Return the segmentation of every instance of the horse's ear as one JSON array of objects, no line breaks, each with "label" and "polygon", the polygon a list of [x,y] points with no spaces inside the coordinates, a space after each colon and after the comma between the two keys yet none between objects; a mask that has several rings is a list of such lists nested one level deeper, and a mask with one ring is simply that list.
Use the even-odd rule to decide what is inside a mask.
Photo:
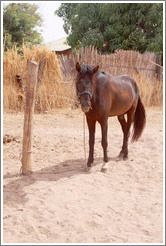
[{"label": "horse's ear", "polygon": [[97,72],[99,68],[99,66],[95,66],[97,67],[93,68],[92,72],[93,74]]},{"label": "horse's ear", "polygon": [[79,63],[78,61],[76,64],[76,69],[79,73],[81,69],[81,67]]}]

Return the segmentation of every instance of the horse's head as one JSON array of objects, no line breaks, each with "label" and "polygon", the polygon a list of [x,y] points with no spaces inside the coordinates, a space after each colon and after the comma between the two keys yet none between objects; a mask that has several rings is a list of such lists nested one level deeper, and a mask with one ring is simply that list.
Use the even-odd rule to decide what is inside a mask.
[{"label": "horse's head", "polygon": [[91,106],[91,100],[93,96],[94,87],[94,83],[93,78],[94,74],[98,71],[99,67],[99,66],[94,67],[90,66],[83,64],[85,65],[80,66],[80,65],[77,61],[76,65],[76,69],[78,73],[76,81],[76,88],[77,94],[80,100],[82,111],[86,113],[90,110]]}]

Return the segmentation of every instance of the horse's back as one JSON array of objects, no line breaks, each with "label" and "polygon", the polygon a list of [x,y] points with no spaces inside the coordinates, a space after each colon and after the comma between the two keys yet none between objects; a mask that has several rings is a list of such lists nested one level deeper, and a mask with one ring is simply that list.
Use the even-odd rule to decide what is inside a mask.
[{"label": "horse's back", "polygon": [[132,77],[126,74],[127,75],[119,75],[114,77],[114,78],[121,79],[134,80]]},{"label": "horse's back", "polygon": [[117,82],[117,86],[119,83],[120,86],[127,85],[134,87],[134,88],[137,87],[136,82],[131,76],[127,75],[119,75],[111,78],[115,81],[116,84]]},{"label": "horse's back", "polygon": [[101,87],[104,87],[102,86],[107,84],[107,83],[112,85],[112,86],[117,87],[117,89],[121,90],[125,87],[123,86],[128,86],[132,87],[137,90],[138,88],[136,82],[131,76],[127,75],[119,75],[114,77],[109,75],[102,71],[100,71],[97,76],[97,80],[99,81]]}]

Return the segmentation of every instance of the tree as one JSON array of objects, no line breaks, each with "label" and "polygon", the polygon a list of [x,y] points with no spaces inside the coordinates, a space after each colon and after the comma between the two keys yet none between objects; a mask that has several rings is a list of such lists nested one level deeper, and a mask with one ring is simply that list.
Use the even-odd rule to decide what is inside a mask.
[{"label": "tree", "polygon": [[67,39],[69,45],[73,47],[87,46],[90,45],[97,47],[98,50],[103,53],[108,53],[113,52],[118,49],[131,49],[143,52],[147,51],[162,52],[163,46],[163,3],[73,3],[62,3],[58,10],[54,13],[64,19],[64,30],[69,35]]},{"label": "tree", "polygon": [[34,4],[22,3],[11,3],[4,7],[3,12],[3,36],[6,40],[5,41],[5,46],[7,47],[11,47],[14,45],[16,45],[20,47],[22,44],[24,40],[25,44],[27,41],[30,45],[34,45],[39,44],[42,42],[42,37],[40,33],[36,30],[36,28],[41,26],[42,22],[42,19],[39,13],[36,12],[38,8],[38,6]]}]

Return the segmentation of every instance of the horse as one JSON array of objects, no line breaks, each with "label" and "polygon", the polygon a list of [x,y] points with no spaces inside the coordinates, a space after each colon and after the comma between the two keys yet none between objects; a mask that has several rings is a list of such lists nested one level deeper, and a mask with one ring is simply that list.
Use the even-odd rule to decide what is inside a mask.
[{"label": "horse", "polygon": [[117,159],[120,160],[126,160],[128,157],[128,141],[130,134],[130,128],[133,123],[132,142],[137,141],[141,136],[146,123],[146,112],[144,106],[142,102],[139,94],[139,90],[135,80],[131,77],[127,75],[122,75],[114,77],[107,74],[99,69],[99,66],[91,66],[86,64],[80,65],[78,61],[75,66],[77,72],[76,81],[76,92],[80,102],[82,111],[85,113],[89,132],[89,155],[87,163],[87,170],[91,169],[94,158],[95,130],[96,121],[100,123],[102,135],[101,139],[101,143],[103,150],[103,156],[104,163],[101,169],[102,172],[106,172],[108,167],[107,163],[108,161],[107,149],[108,145],[107,137],[108,121],[109,117],[117,116],[119,122],[121,126],[123,134],[123,143],[122,148]]}]

